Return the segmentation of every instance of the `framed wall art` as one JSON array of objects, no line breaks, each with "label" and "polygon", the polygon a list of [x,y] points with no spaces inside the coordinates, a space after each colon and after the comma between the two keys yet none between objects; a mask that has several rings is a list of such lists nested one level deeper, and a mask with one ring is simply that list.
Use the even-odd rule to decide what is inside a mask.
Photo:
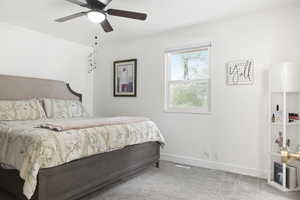
[{"label": "framed wall art", "polygon": [[228,62],[226,65],[226,79],[227,85],[250,85],[254,83],[254,61],[251,59],[247,59],[249,60],[241,60]]},{"label": "framed wall art", "polygon": [[113,83],[114,89],[114,96],[117,97],[136,97],[137,95],[137,59],[132,59],[128,60],[114,61],[114,74],[113,72],[114,77],[114,85]]}]

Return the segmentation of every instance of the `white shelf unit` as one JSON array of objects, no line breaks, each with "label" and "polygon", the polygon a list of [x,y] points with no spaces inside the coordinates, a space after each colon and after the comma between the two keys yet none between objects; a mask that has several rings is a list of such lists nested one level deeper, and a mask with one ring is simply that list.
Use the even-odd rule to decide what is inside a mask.
[{"label": "white shelf unit", "polygon": [[[284,63],[273,67],[270,71],[269,76],[269,136],[270,140],[269,145],[269,158],[268,183],[272,186],[284,192],[295,191],[300,191],[300,161],[294,161],[288,165],[281,163],[280,150],[279,146],[275,142],[275,141],[281,131],[283,140],[283,147],[287,147],[288,138],[291,142],[289,149],[293,152],[298,151],[298,147],[300,144],[300,121],[289,122],[288,117],[288,113],[300,113],[300,82],[298,76],[300,76],[300,65],[291,63]],[[296,177],[297,183],[296,187],[292,188],[288,188],[287,180],[287,171],[289,166],[296,167],[297,173]],[[279,184],[275,179],[275,162],[282,166],[282,184]],[[272,117],[276,110],[277,105],[279,105],[281,117],[276,122],[272,122]]]}]

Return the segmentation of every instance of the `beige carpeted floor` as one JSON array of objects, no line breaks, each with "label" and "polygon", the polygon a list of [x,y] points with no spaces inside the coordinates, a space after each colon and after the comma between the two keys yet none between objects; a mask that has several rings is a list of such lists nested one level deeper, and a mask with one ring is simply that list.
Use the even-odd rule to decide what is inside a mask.
[{"label": "beige carpeted floor", "polygon": [[[88,199],[93,200],[300,200],[300,193],[282,193],[267,185],[266,180],[219,171],[193,167],[190,169],[178,168],[173,163],[167,162],[162,162],[160,169],[152,167],[135,177],[125,182],[119,183],[96,194],[89,196]],[[0,200],[13,200],[13,199],[6,197],[0,195]]]},{"label": "beige carpeted floor", "polygon": [[300,193],[283,193],[267,185],[266,181],[261,179],[218,171],[194,167],[190,169],[177,168],[173,163],[167,162],[161,162],[161,169],[150,168],[145,172],[134,178],[126,182],[118,184],[91,198],[91,200],[300,200]]}]

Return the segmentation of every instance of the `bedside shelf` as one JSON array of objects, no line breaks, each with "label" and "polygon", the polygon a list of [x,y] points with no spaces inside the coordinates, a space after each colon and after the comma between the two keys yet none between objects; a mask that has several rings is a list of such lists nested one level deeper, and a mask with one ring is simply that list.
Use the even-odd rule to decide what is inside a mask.
[{"label": "bedside shelf", "polygon": [[[300,124],[299,122],[294,122],[290,123],[287,123],[286,126],[299,126]],[[272,126],[283,126],[283,124],[281,121],[280,123],[274,122],[276,123],[271,123]]]},{"label": "bedside shelf", "polygon": [[[268,124],[269,138],[268,183],[272,186],[284,192],[295,191],[300,191],[300,186],[295,183],[300,183],[300,176],[299,172],[300,166],[300,162],[294,162],[289,165],[282,163],[280,154],[278,151],[278,144],[284,148],[288,147],[293,150],[298,150],[300,142],[300,119],[290,123],[289,120],[289,113],[293,113],[300,114],[300,83],[299,79],[300,69],[300,65],[296,63],[284,62],[286,63],[281,63],[271,68],[269,72],[269,105]],[[275,182],[279,177],[282,181],[282,185]],[[273,124],[272,120],[275,116],[276,121]],[[290,189],[286,186],[289,186],[294,189]]]},{"label": "bedside shelf", "polygon": [[270,183],[269,184],[274,187],[284,192],[290,192],[299,191],[300,189],[300,187],[299,187],[292,189],[284,188],[283,186],[272,180],[268,182]]},{"label": "bedside shelf", "polygon": [[268,182],[270,183],[269,184],[274,187],[282,191],[286,191],[286,190],[283,186],[272,180]]},{"label": "bedside shelf", "polygon": [[282,93],[291,94],[300,94],[300,91],[284,91],[286,92],[280,91],[274,91],[270,93],[275,94],[284,94]]}]

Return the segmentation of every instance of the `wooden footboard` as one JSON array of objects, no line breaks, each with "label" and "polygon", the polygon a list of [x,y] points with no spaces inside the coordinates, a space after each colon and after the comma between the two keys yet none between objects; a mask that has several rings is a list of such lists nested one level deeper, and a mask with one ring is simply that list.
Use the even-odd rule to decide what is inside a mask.
[{"label": "wooden footboard", "polygon": [[[158,165],[160,154],[160,143],[152,142],[130,146],[123,149],[105,153],[74,161],[61,166],[40,170],[38,177],[38,186],[32,200],[77,200],[106,186],[126,178],[151,165],[156,163]],[[13,195],[18,199],[23,200],[27,200],[23,194],[22,189],[24,181],[19,176],[17,170],[8,170],[0,168],[0,188],[8,192]]]}]

